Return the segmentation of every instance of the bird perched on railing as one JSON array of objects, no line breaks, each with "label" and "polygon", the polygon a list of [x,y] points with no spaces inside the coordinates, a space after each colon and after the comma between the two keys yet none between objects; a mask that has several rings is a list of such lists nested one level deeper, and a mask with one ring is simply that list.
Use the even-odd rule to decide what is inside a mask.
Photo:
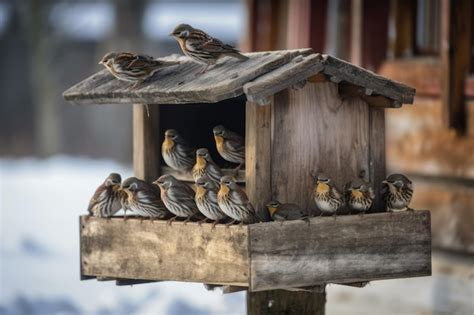
[{"label": "bird perched on railing", "polygon": [[96,190],[88,205],[88,211],[90,215],[97,217],[111,217],[122,208],[122,201],[123,195],[120,190],[121,178],[119,174],[115,173],[111,173],[105,180]]},{"label": "bird perched on railing", "polygon": [[179,171],[188,171],[194,166],[195,158],[195,149],[191,147],[183,137],[181,137],[177,130],[171,129],[165,130],[165,138],[162,144],[162,148],[161,149],[163,158],[166,164],[172,168]]},{"label": "bird perched on railing", "polygon": [[330,214],[335,215],[337,214],[337,210],[344,206],[344,202],[343,197],[333,182],[329,177],[324,174],[319,174],[317,177],[317,181],[313,193],[313,198],[316,204],[317,208],[321,211],[321,216],[324,212],[324,214]]},{"label": "bird perched on railing", "polygon": [[407,210],[411,211],[414,210],[408,207],[411,201],[413,193],[413,185],[411,181],[405,176],[401,174],[392,174],[385,179],[382,183],[384,186],[382,191],[388,212],[395,212]]},{"label": "bird perched on railing", "polygon": [[218,186],[220,182],[220,178],[224,175],[223,174],[220,168],[213,160],[209,152],[206,148],[201,148],[196,151],[196,163],[192,170],[193,179],[196,181],[203,176],[207,176],[211,180]]},{"label": "bird perched on railing", "polygon": [[370,185],[362,179],[357,179],[346,184],[344,188],[344,196],[347,206],[352,213],[354,211],[363,214],[369,210],[373,203],[375,197],[375,193]]},{"label": "bird perched on railing", "polygon": [[109,72],[118,79],[123,81],[134,82],[133,88],[134,88],[155,74],[159,70],[163,68],[179,64],[181,62],[175,61],[167,61],[155,59],[151,56],[135,54],[126,52],[110,52],[103,57],[99,63],[100,64],[104,65]]},{"label": "bird perched on railing", "polygon": [[241,224],[246,223],[255,223],[260,221],[253,206],[248,199],[247,195],[242,188],[240,188],[231,176],[223,176],[220,181],[220,188],[218,194],[218,202],[219,206],[224,213],[235,221],[241,222]]},{"label": "bird perched on railing", "polygon": [[195,201],[195,193],[193,189],[185,183],[181,182],[171,175],[163,175],[152,183],[160,187],[161,194],[161,198],[168,210],[176,216],[169,220],[170,225],[177,217],[186,218],[185,222],[187,222],[193,217],[202,219]]},{"label": "bird perched on railing", "polygon": [[122,183],[121,190],[126,193],[126,197],[123,202],[124,212],[124,220],[126,217],[126,211],[130,210],[141,217],[147,217],[153,219],[163,219],[169,214],[160,198],[159,191],[154,186],[149,184],[146,182],[135,177],[128,178]]},{"label": "bird perched on railing", "polygon": [[220,208],[218,204],[217,196],[218,192],[218,186],[208,177],[205,175],[196,180],[196,190],[195,201],[197,206],[199,210],[206,218],[214,221],[213,228],[219,221],[228,217]]},{"label": "bird perched on railing", "polygon": [[308,211],[303,210],[302,208],[295,204],[287,203],[282,204],[276,200],[271,200],[266,206],[269,213],[273,221],[281,221],[282,223],[287,220],[297,220],[301,219],[304,220],[309,218]]},{"label": "bird perched on railing", "polygon": [[215,64],[220,57],[229,56],[243,60],[250,59],[242,54],[238,50],[231,46],[223,43],[219,40],[212,37],[203,31],[195,28],[187,24],[181,24],[176,26],[170,35],[174,37],[178,42],[184,54],[188,56],[195,61],[204,65],[199,73],[203,73],[207,70],[209,66]]},{"label": "bird perched on railing", "polygon": [[213,128],[213,132],[217,149],[222,158],[230,162],[239,164],[240,165],[236,168],[236,172],[245,162],[245,140],[243,137],[236,133],[227,129],[223,125],[219,125]]}]

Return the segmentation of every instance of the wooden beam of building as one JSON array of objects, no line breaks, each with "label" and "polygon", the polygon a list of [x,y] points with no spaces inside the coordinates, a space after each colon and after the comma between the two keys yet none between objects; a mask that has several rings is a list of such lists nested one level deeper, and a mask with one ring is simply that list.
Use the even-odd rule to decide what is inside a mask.
[{"label": "wooden beam of building", "polygon": [[391,0],[389,23],[389,48],[388,55],[392,58],[411,56],[413,55],[415,46],[415,34],[416,12],[416,1],[410,0]]},{"label": "wooden beam of building", "polygon": [[455,129],[458,133],[464,133],[466,128],[465,102],[464,95],[464,84],[469,70],[471,50],[471,0],[442,0],[442,4],[441,47],[441,55],[442,65],[441,76],[442,80],[443,120],[444,127]]}]

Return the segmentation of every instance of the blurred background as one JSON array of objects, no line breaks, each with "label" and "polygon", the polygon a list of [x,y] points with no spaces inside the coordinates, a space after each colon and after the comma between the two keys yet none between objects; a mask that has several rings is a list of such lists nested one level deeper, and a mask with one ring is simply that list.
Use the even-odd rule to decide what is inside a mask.
[{"label": "blurred background", "polygon": [[415,186],[413,208],[432,210],[433,254],[433,277],[377,281],[362,289],[332,285],[328,288],[326,314],[474,314],[474,95],[474,31],[473,27],[474,5],[468,0],[235,0],[159,1],[131,0],[106,1],[0,0],[0,137],[0,314],[245,314],[245,296],[242,292],[226,295],[205,291],[201,285],[184,283],[159,283],[117,288],[113,282],[79,281],[78,215],[85,213],[90,196],[107,174],[116,171],[127,177],[132,175],[132,107],[124,105],[76,106],[66,103],[62,98],[63,91],[101,69],[97,63],[106,51],[129,51],[146,53],[157,57],[179,52],[179,47],[167,34],[179,23],[186,22],[246,51],[256,51],[306,47],[347,60],[373,71],[416,87],[415,105],[386,110],[387,172],[403,172],[413,179]]}]

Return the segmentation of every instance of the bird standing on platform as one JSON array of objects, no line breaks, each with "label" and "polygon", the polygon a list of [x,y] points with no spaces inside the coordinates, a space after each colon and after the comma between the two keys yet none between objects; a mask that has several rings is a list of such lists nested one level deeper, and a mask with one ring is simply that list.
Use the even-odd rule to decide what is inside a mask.
[{"label": "bird standing on platform", "polygon": [[218,195],[218,186],[208,177],[205,175],[196,180],[196,190],[195,201],[197,206],[200,211],[206,218],[214,221],[213,226],[214,226],[221,220],[222,220],[228,217],[220,208],[218,204],[217,193]]},{"label": "bird standing on platform", "polygon": [[350,182],[345,185],[344,194],[347,205],[352,214],[353,211],[363,214],[369,210],[373,203],[375,196],[374,192],[372,188],[368,183],[361,179],[357,179]]},{"label": "bird standing on platform", "polygon": [[238,50],[231,46],[223,43],[219,40],[212,37],[203,31],[195,28],[187,24],[177,25],[170,35],[174,37],[178,42],[184,54],[188,56],[195,61],[204,65],[199,73],[203,73],[207,70],[209,66],[215,64],[220,57],[229,56],[242,60],[246,60],[250,58],[240,53]]},{"label": "bird standing on platform", "polygon": [[187,222],[194,217],[198,218],[203,216],[199,215],[199,211],[195,201],[195,193],[193,189],[185,183],[181,182],[171,175],[163,175],[153,182],[153,184],[158,185],[161,191],[161,198],[167,209],[176,216],[169,220],[170,224],[178,217],[186,218],[185,222]]},{"label": "bird standing on platform", "polygon": [[248,224],[260,221],[257,216],[255,211],[246,194],[241,187],[238,186],[231,176],[222,176],[220,183],[220,188],[218,194],[218,202],[219,206],[224,213],[235,221]]},{"label": "bird standing on platform", "polygon": [[230,162],[239,164],[235,171],[239,170],[245,162],[245,140],[243,137],[236,133],[227,129],[223,125],[219,125],[213,128],[213,132],[217,149],[222,158]]},{"label": "bird standing on platform", "polygon": [[313,194],[313,198],[316,204],[317,208],[321,211],[321,215],[324,214],[331,214],[335,216],[337,214],[337,210],[344,206],[344,202],[343,197],[333,182],[329,177],[324,174],[319,174],[317,177],[317,182],[314,189]]},{"label": "bird standing on platform", "polygon": [[385,179],[382,183],[384,186],[382,190],[382,194],[383,194],[388,212],[395,212],[408,210],[411,211],[414,210],[408,207],[411,201],[413,193],[413,185],[411,181],[405,176],[401,174],[392,174]]},{"label": "bird standing on platform", "polygon": [[161,149],[163,158],[166,164],[172,168],[179,171],[188,171],[194,166],[195,158],[195,149],[190,146],[179,134],[177,130],[171,129],[165,130],[165,138],[162,144],[162,148]]},{"label": "bird standing on platform", "polygon": [[220,182],[220,178],[224,175],[223,174],[220,168],[212,159],[209,152],[206,148],[201,148],[196,151],[196,163],[192,170],[193,179],[196,181],[203,176],[207,176],[211,180],[218,186]]},{"label": "bird standing on platform", "polygon": [[88,211],[90,215],[97,217],[111,217],[122,208],[122,201],[123,195],[120,190],[121,178],[119,174],[115,173],[111,173],[105,180],[96,190],[88,205]]},{"label": "bird standing on platform", "polygon": [[154,219],[163,219],[169,214],[160,198],[159,191],[154,186],[149,184],[146,182],[135,177],[130,177],[123,182],[121,189],[126,193],[127,197],[123,203],[124,207],[124,211],[129,210],[142,217],[148,217]]},{"label": "bird standing on platform", "polygon": [[282,204],[276,200],[271,200],[266,206],[269,213],[273,221],[280,221],[282,222],[288,220],[300,220],[300,219],[304,220],[309,218],[309,213],[298,206],[299,205],[288,203]]},{"label": "bird standing on platform", "polygon": [[133,88],[134,88],[155,74],[159,70],[163,68],[179,64],[179,61],[171,61],[157,60],[150,56],[136,54],[125,52],[110,52],[103,57],[99,63],[106,67],[109,72],[118,79],[123,81],[134,82]]}]

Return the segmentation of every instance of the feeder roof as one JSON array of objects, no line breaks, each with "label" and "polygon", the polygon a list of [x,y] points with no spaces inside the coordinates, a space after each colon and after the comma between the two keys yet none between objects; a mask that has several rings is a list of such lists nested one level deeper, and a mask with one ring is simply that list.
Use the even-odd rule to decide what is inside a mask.
[{"label": "feeder roof", "polygon": [[[173,55],[162,59],[167,60],[181,60],[181,64],[162,69],[151,78],[135,88],[131,89],[132,83],[117,80],[105,69],[80,82],[63,93],[65,99],[78,104],[113,104],[128,103],[167,104],[212,103],[244,94],[248,100],[262,104],[267,103],[270,96],[291,86],[300,86],[308,80],[329,80],[343,85],[350,95],[362,97],[373,105],[388,107],[399,107],[403,104],[412,104],[415,93],[415,89],[403,84],[386,78],[331,56],[315,53],[310,49],[290,50],[247,53],[249,59],[245,61],[225,57],[203,74],[198,74],[202,66],[183,56]],[[371,102],[372,98],[383,98],[383,102]]]}]

